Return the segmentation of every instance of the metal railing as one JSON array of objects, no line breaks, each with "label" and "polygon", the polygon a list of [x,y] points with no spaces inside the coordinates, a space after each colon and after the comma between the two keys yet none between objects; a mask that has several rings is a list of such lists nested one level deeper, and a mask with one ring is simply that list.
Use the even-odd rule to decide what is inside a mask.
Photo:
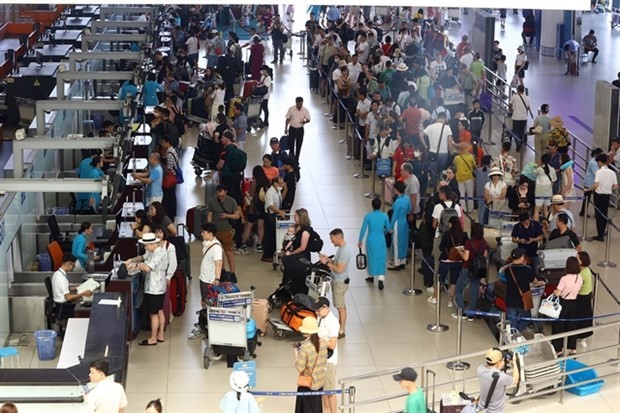
[{"label": "metal railing", "polygon": [[[429,361],[416,362],[407,365],[349,377],[338,380],[344,393],[349,391],[349,400],[345,401],[344,395],[341,399],[340,410],[354,413],[357,407],[372,405],[400,398],[407,395],[401,392],[384,396],[370,398],[358,401],[355,392],[351,393],[350,389],[355,389],[354,383],[386,376],[391,376],[399,372],[405,367],[411,367],[419,371],[419,385],[425,389],[427,400],[433,400],[430,410],[435,410],[435,391],[451,392],[456,389],[457,381],[456,377],[447,382],[435,384],[431,392],[428,391],[430,386],[426,377],[428,372],[434,375],[433,367],[442,368],[448,363],[454,363],[466,359],[477,359],[483,362],[487,349],[458,356],[452,356]],[[566,390],[585,384],[593,383],[620,374],[617,370],[610,373],[601,374],[596,378],[572,384],[564,384],[565,377],[569,374],[566,370],[566,363],[561,363],[561,372],[558,378],[558,384],[546,389],[508,398],[511,403],[515,403],[548,394],[559,392],[559,402],[563,403]],[[548,343],[555,339],[561,339],[563,343],[563,354],[567,354],[568,337],[591,332],[595,333],[611,329],[612,331],[620,327],[620,320],[596,326],[530,340],[523,342],[501,346],[501,350],[513,350],[524,345],[532,345]],[[616,350],[616,357],[602,362],[595,363],[580,369],[571,370],[570,375],[599,367],[611,366],[615,368],[620,359],[620,334],[617,343],[582,352],[579,356],[600,354]],[[466,383],[474,381],[477,388],[477,376],[465,377],[465,374],[462,379],[462,391],[472,395],[477,392],[466,392]],[[545,362],[528,365],[528,369],[547,366],[550,362]],[[565,356],[556,358],[559,363],[577,356]],[[527,385],[527,380],[521,379],[519,386]]]}]

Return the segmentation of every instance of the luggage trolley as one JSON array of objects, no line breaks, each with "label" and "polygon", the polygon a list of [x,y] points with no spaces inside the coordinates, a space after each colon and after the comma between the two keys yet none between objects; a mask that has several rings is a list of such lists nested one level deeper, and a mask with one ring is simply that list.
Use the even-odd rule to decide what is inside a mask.
[{"label": "luggage trolley", "polygon": [[253,353],[259,344],[255,327],[253,336],[248,338],[248,324],[253,324],[251,317],[251,312],[254,293],[252,291],[218,295],[217,307],[208,307],[204,310],[204,317],[200,317],[199,325],[203,332],[206,345],[203,355],[204,368],[208,369],[211,361],[219,360],[223,354],[234,355],[241,357],[246,361],[257,356]]}]

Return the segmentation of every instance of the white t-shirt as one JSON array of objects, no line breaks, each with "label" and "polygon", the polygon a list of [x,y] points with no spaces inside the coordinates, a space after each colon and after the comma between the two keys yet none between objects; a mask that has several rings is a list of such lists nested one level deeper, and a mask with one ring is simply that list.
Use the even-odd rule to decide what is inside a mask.
[{"label": "white t-shirt", "polygon": [[54,302],[59,303],[65,303],[68,301],[65,297],[66,294],[70,293],[69,282],[66,273],[62,269],[58,269],[52,276],[52,286],[53,298]]},{"label": "white t-shirt", "polygon": [[187,47],[187,54],[189,55],[196,54],[199,52],[198,47],[198,40],[195,36],[191,36],[185,43]]},{"label": "white t-shirt", "polygon": [[167,241],[165,247],[167,258],[167,262],[166,279],[171,280],[176,270],[178,265],[176,255],[176,250],[175,245]]},{"label": "white t-shirt", "polygon": [[[451,129],[449,125],[438,122],[435,122],[424,129],[423,133],[428,137],[429,145],[429,152],[443,154],[448,154],[448,137],[451,136]],[[443,133],[441,132],[443,127]]]},{"label": "white t-shirt", "polygon": [[472,61],[473,63],[474,57],[472,53],[466,53],[459,59],[461,64],[467,65],[468,70],[471,66]]},{"label": "white t-shirt", "polygon": [[366,41],[359,44],[356,49],[356,53],[357,53],[359,57],[359,61],[364,64],[368,62],[369,55],[370,49],[368,42],[367,43]]},{"label": "white t-shirt", "polygon": [[267,87],[267,92],[263,97],[263,99],[269,99],[271,90],[272,82],[272,80],[270,76],[261,76],[261,81],[260,79],[259,85],[263,85]]},{"label": "white t-shirt", "polygon": [[365,123],[369,129],[368,138],[370,139],[374,139],[378,136],[379,130],[379,123],[378,121],[379,115],[377,112],[376,116],[373,112],[369,112]]},{"label": "white t-shirt", "polygon": [[595,178],[594,182],[598,183],[598,188],[594,191],[599,194],[611,194],[613,188],[617,183],[617,177],[615,173],[606,166],[604,166],[595,173]]},{"label": "white t-shirt", "polygon": [[[324,340],[328,340],[331,338],[337,338],[339,334],[340,329],[340,325],[338,320],[336,316],[330,311],[326,317],[318,320],[319,326],[319,330],[318,334],[320,338]],[[326,362],[336,365],[337,363],[337,350],[338,346],[336,346],[333,351],[332,356]]]},{"label": "white t-shirt", "polygon": [[223,257],[223,249],[220,243],[215,239],[211,241],[204,241],[202,250],[203,258],[201,262],[199,279],[203,282],[212,284],[216,276],[215,269],[215,265],[216,261],[222,261]]},{"label": "white t-shirt", "polygon": [[530,101],[528,96],[524,95],[520,95],[517,93],[511,97],[510,102],[512,109],[513,113],[512,118],[514,120],[528,120],[528,112],[527,108],[531,107],[530,106]]},{"label": "white t-shirt", "polygon": [[357,81],[362,69],[361,65],[358,60],[357,64],[350,63],[349,62],[347,66],[349,71],[349,78],[353,80],[353,81]]},{"label": "white t-shirt", "polygon": [[436,78],[438,74],[442,71],[446,71],[447,69],[446,63],[443,60],[439,62],[435,59],[434,61],[430,63],[430,72],[432,73],[429,73],[432,78]]},{"label": "white t-shirt", "polygon": [[118,413],[120,408],[125,408],[128,404],[125,391],[121,384],[115,382],[109,377],[94,385],[96,386],[86,395],[85,406],[85,411],[89,413]]},{"label": "white t-shirt", "polygon": [[341,77],[341,73],[342,73],[339,67],[332,72],[332,81],[335,83]]},{"label": "white t-shirt", "polygon": [[[356,105],[356,110],[366,114],[370,112],[371,104],[372,103],[370,99],[366,98],[365,100],[361,101],[358,100],[357,107]],[[366,121],[365,119],[364,119],[360,116],[358,119],[358,125],[360,126],[364,126]]]},{"label": "white t-shirt", "polygon": [[[440,223],[441,219],[441,214],[444,208],[441,202],[440,202],[435,205],[433,210],[432,217]],[[458,216],[462,221],[462,212],[461,208],[458,204],[451,201],[446,201],[444,202],[447,207],[451,207],[452,204],[454,204],[454,208],[456,211]],[[438,224],[435,235],[435,238],[439,238],[441,234],[440,233],[439,226]]]},{"label": "white t-shirt", "polygon": [[265,198],[265,212],[269,214],[275,213],[269,209],[270,206],[274,206],[279,209],[281,208],[282,198],[281,191],[277,189],[273,185],[266,191]]}]

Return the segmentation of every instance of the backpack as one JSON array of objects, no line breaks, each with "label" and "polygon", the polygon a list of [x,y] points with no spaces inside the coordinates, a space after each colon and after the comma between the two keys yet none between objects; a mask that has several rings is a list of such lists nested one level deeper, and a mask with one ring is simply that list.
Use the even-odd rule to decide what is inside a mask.
[{"label": "backpack", "polygon": [[444,208],[441,213],[439,221],[439,227],[440,235],[449,231],[449,222],[452,217],[458,217],[458,213],[456,210],[456,203],[452,201],[452,204],[449,208],[444,201],[440,202],[440,203]]},{"label": "backpack", "polygon": [[470,274],[472,279],[477,279],[486,278],[488,269],[487,266],[487,259],[482,254],[478,252],[473,241],[470,241],[475,254],[475,256],[470,260],[469,267]]},{"label": "backpack", "polygon": [[226,160],[229,164],[230,171],[236,173],[240,173],[244,171],[246,167],[247,163],[247,154],[243,151],[237,147],[233,145],[228,153],[227,159]]},{"label": "backpack", "polygon": [[324,244],[322,239],[321,238],[318,233],[316,233],[311,227],[310,230],[310,237],[308,243],[308,250],[311,252],[320,252],[322,249]]}]

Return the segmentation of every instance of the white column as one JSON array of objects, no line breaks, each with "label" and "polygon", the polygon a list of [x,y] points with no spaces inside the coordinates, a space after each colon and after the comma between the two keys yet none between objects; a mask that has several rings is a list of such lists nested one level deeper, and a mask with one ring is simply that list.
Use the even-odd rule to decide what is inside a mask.
[{"label": "white column", "polygon": [[555,57],[557,52],[556,48],[557,36],[557,25],[564,23],[564,12],[561,10],[542,10],[541,39],[541,43],[540,52],[541,56]]}]

